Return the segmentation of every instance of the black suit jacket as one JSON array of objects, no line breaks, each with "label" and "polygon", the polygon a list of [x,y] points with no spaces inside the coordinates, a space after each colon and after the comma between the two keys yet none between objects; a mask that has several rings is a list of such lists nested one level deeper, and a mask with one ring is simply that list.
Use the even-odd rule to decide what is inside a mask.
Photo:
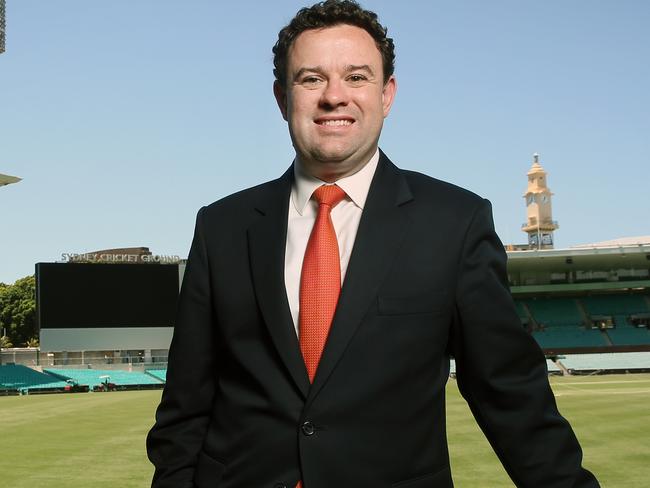
[{"label": "black suit jacket", "polygon": [[284,285],[284,258],[292,169],[279,179],[236,194],[200,209],[183,284],[163,397],[147,441],[149,456],[155,467],[154,488],[253,488],[293,486],[302,478],[306,488],[452,488],[445,428],[445,385],[448,379],[450,354],[456,358],[458,384],[478,422],[516,485],[537,488],[598,487],[596,479],[581,467],[581,450],[569,424],[559,415],[548,382],[544,357],[533,339],[521,326],[507,286],[505,250],[494,232],[489,202],[467,191],[423,175],[396,168],[382,153],[367,199],[332,327],[312,386],[309,382],[292,321]]}]

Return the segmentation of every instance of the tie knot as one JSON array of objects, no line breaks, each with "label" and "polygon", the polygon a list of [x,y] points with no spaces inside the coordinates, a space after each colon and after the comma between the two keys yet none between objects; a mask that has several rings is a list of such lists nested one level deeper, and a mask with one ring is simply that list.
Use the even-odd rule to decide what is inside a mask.
[{"label": "tie knot", "polygon": [[313,196],[319,204],[323,204],[328,206],[332,208],[338,204],[346,195],[345,191],[336,185],[322,185],[314,191]]}]

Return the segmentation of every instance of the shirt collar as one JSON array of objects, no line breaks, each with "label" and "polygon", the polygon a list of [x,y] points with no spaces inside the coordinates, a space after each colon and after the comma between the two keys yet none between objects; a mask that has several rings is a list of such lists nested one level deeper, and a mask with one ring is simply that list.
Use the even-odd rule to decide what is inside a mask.
[{"label": "shirt collar", "polygon": [[[334,183],[344,190],[348,198],[359,208],[363,209],[367,198],[370,187],[379,159],[379,151],[378,149],[368,162],[357,172],[349,176],[341,178]],[[295,179],[292,191],[292,201],[297,212],[302,215],[314,191],[323,184],[330,184],[314,177],[308,174],[302,167],[297,157],[294,161],[294,171]]]}]

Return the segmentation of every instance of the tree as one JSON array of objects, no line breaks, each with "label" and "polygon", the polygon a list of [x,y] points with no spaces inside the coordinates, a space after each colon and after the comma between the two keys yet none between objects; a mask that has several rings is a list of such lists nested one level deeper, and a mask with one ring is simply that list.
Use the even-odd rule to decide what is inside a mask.
[{"label": "tree", "polygon": [[15,345],[24,345],[32,339],[38,336],[36,316],[35,289],[35,279],[33,275],[18,280],[12,285],[0,285],[0,328],[6,329],[6,334],[9,341]]},{"label": "tree", "polygon": [[7,336],[0,336],[0,348],[9,348],[13,347],[13,345]]}]

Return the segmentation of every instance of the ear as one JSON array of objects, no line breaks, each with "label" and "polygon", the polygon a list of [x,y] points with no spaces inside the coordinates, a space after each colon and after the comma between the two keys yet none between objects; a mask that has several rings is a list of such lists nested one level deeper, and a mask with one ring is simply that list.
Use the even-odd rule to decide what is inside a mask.
[{"label": "ear", "polygon": [[382,92],[382,98],[383,112],[384,118],[388,116],[397,90],[397,84],[396,79],[393,74],[389,79],[384,85]]},{"label": "ear", "polygon": [[276,79],[273,84],[273,91],[276,101],[281,112],[282,116],[285,121],[287,120],[287,95],[285,90]]}]

